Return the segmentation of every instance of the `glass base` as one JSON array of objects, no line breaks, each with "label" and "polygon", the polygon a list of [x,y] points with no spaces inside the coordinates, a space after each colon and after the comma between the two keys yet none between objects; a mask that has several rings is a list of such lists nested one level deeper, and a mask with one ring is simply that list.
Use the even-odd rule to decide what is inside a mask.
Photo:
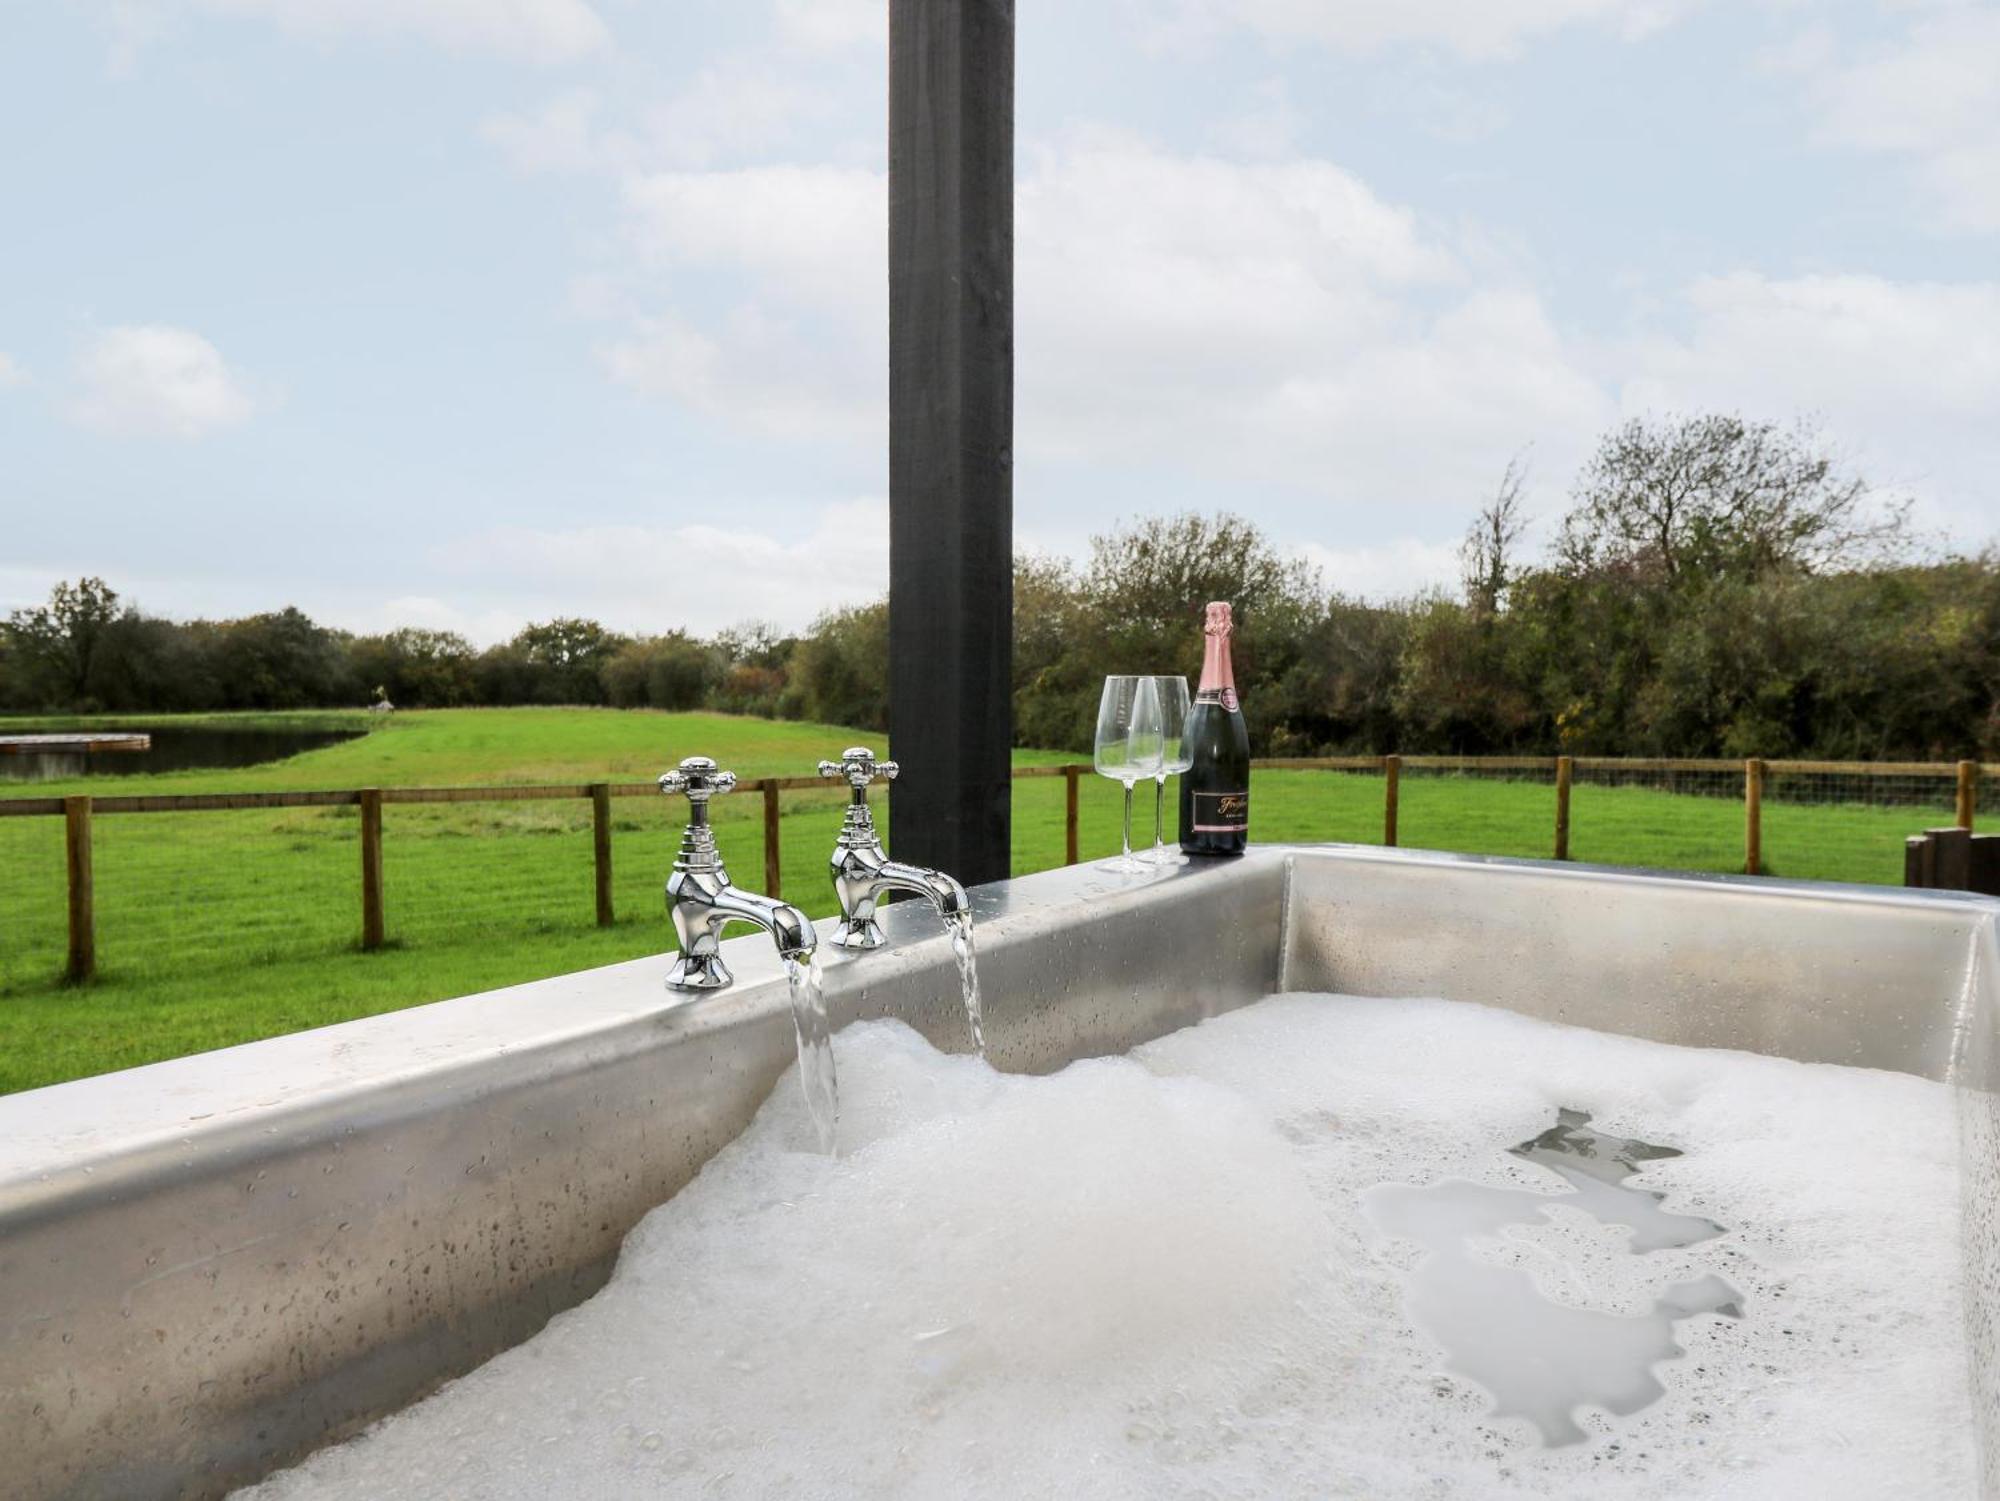
[{"label": "glass base", "polygon": [[1121,855],[1107,860],[1096,862],[1096,869],[1122,874],[1138,874],[1147,873],[1157,867],[1136,855],[1129,856]]},{"label": "glass base", "polygon": [[1176,845],[1159,844],[1136,857],[1155,867],[1172,867],[1188,864],[1189,857]]}]

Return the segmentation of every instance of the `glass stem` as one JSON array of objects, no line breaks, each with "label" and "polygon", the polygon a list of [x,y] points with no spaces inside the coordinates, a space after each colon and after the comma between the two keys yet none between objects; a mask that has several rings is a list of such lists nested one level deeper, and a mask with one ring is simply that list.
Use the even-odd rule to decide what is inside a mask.
[{"label": "glass stem", "polygon": [[1129,861],[1132,857],[1131,838],[1134,783],[1130,779],[1123,782],[1124,790],[1123,851],[1125,859]]},{"label": "glass stem", "polygon": [[1163,820],[1165,773],[1156,776],[1155,843],[1155,850],[1164,849],[1164,825]]}]

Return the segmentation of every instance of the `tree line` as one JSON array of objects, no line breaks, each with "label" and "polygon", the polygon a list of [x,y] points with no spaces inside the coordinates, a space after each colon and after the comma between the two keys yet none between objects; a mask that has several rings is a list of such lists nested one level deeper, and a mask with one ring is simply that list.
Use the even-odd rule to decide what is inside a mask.
[{"label": "tree line", "polygon": [[[1926,546],[1902,506],[1870,489],[1809,429],[1710,415],[1630,422],[1606,436],[1579,475],[1543,555],[1524,556],[1523,465],[1512,464],[1465,534],[1462,586],[1386,603],[1347,598],[1241,518],[1190,514],[1145,520],[1094,539],[1088,559],[1017,558],[1014,693],[1017,743],[1087,752],[1104,674],[1197,668],[1202,605],[1223,598],[1236,604],[1235,671],[1258,754],[1551,753],[1871,759],[2000,757],[2000,556]],[[478,650],[455,632],[410,628],[369,635],[328,629],[294,608],[232,620],[178,622],[140,612],[95,578],[58,586],[45,606],[15,612],[0,630],[0,709],[147,712],[357,706],[382,695],[400,706],[566,704],[712,710],[886,728],[887,600],[831,612],[795,637],[753,625],[701,639],[682,632],[633,637],[572,617],[529,625],[507,642]]]}]

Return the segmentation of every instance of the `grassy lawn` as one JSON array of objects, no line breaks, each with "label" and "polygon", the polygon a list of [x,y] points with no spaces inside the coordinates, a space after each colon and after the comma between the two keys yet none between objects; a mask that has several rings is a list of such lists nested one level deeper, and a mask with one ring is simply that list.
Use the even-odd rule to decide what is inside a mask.
[{"label": "grassy lawn", "polygon": [[[383,819],[388,950],[358,953],[358,818],[352,808],[104,816],[94,823],[100,978],[83,988],[60,984],[65,914],[61,819],[0,818],[0,1091],[14,1090],[661,951],[671,943],[660,900],[685,804],[679,799],[632,797],[613,802],[616,926],[594,927],[589,806],[584,800],[385,808]],[[818,759],[879,738],[848,729],[712,715],[577,709],[404,712],[384,722],[350,714],[278,716],[291,724],[370,727],[368,735],[262,767],[0,785],[0,796],[642,780],[697,752],[713,755],[743,777],[808,775]],[[1572,855],[1580,860],[1713,871],[1741,869],[1742,811],[1738,801],[1579,784],[1573,795]],[[1551,853],[1554,793],[1544,784],[1404,775],[1400,842],[1410,846],[1536,857]],[[1766,869],[1792,877],[1898,882],[1903,836],[1940,818],[1935,810],[1765,805]],[[1379,776],[1308,771],[1257,773],[1252,792],[1259,838],[1378,842],[1383,788]],[[834,910],[824,864],[839,822],[840,788],[782,797],[783,893],[817,917]],[[1063,859],[1063,781],[1044,777],[1015,784],[1013,870],[1019,875]],[[715,804],[718,838],[740,884],[762,886],[762,801],[741,795]],[[1094,776],[1085,782],[1080,826],[1085,859],[1116,852],[1120,791]],[[1054,763],[1072,756],[1022,751],[1016,763]],[[1136,822],[1150,839],[1152,801],[1144,792]]]}]

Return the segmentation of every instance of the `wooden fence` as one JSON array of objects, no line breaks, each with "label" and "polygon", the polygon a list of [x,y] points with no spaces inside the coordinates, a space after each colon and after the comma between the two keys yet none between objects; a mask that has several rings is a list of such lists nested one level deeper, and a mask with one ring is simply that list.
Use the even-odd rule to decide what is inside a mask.
[{"label": "wooden fence", "polygon": [[[427,788],[375,788],[329,791],[0,798],[0,816],[63,816],[66,827],[68,947],[66,973],[71,980],[88,979],[95,971],[95,921],[91,826],[96,815],[357,806],[360,816],[361,948],[378,949],[386,941],[382,872],[382,810],[385,805],[588,799],[592,807],[596,921],[601,927],[613,925],[610,799],[660,795],[656,781],[639,782]],[[1933,763],[1691,760],[1626,758],[1391,756],[1258,759],[1252,769],[1380,773],[1384,789],[1382,844],[1396,846],[1403,770],[1441,773],[1553,776],[1553,858],[1569,859],[1572,791],[1576,774],[1740,774],[1745,821],[1743,870],[1757,875],[1762,869],[1762,809],[1766,779],[1773,774],[1813,774],[1854,778],[1911,777],[1952,778],[1957,828],[1973,829],[1981,777],[2000,770],[1974,761]],[[762,795],[766,894],[781,895],[779,794],[786,791],[838,789],[818,776],[741,780],[736,790]],[[1062,777],[1066,782],[1065,863],[1079,862],[1079,782],[1093,770],[1087,762],[1015,768],[1015,779]]]}]

